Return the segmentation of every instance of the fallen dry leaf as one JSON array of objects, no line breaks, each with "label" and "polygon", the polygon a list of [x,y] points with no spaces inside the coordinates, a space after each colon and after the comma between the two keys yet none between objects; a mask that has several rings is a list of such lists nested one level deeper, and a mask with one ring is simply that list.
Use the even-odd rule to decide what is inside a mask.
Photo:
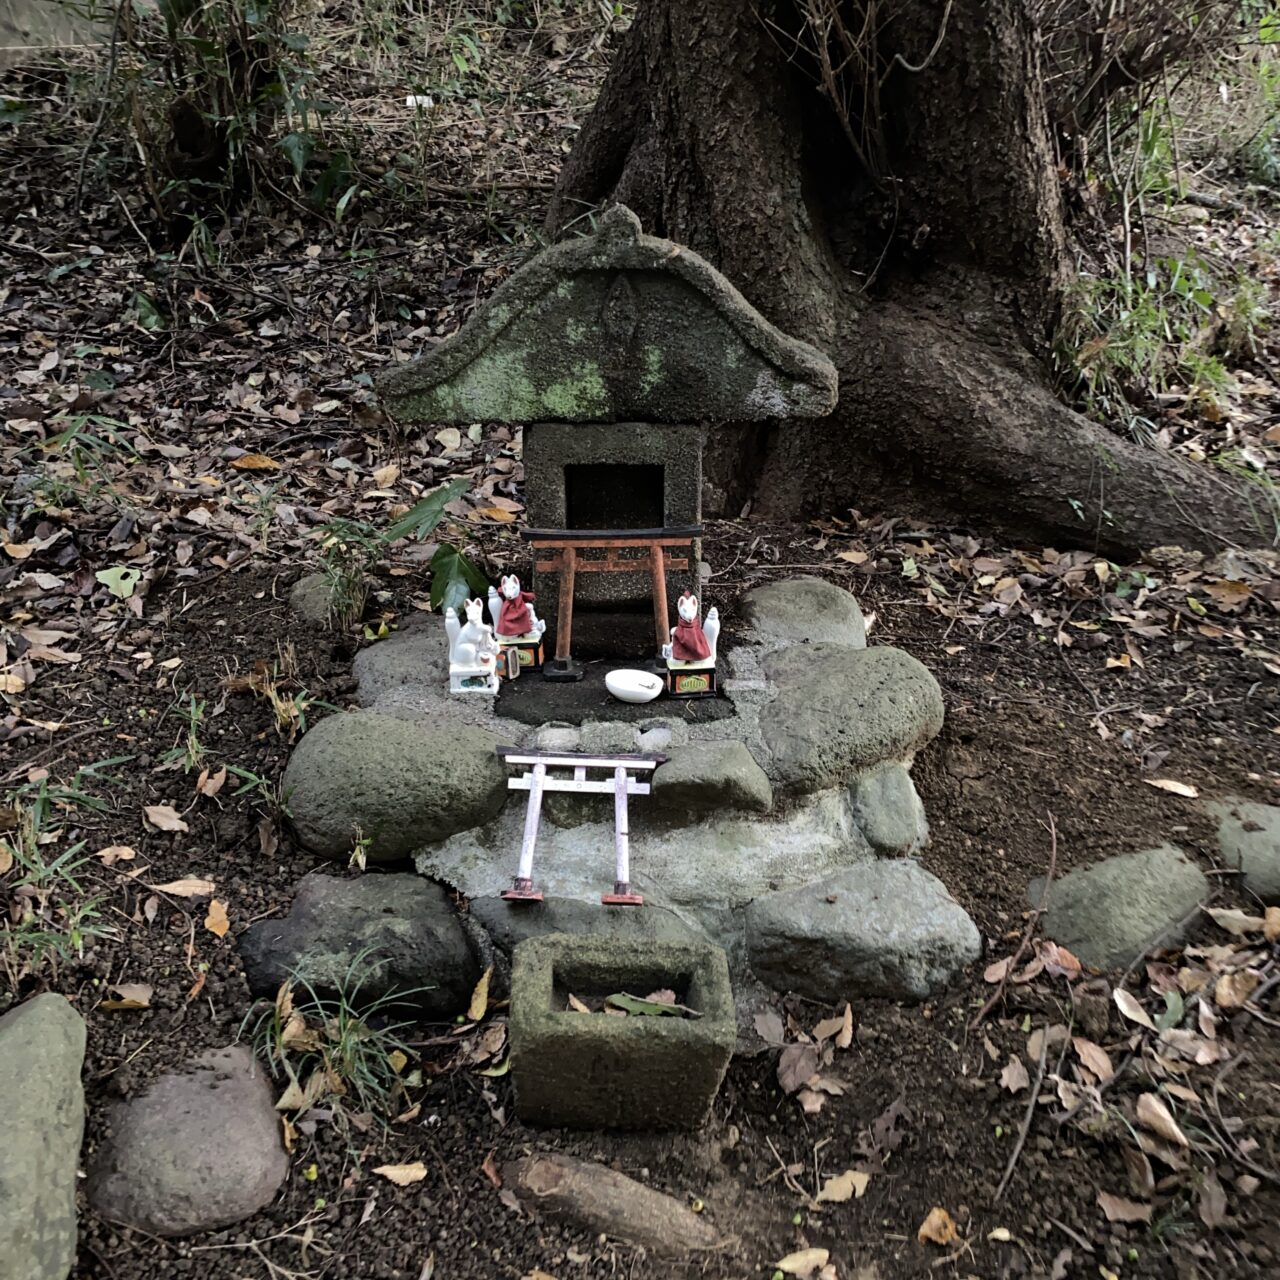
[{"label": "fallen dry leaf", "polygon": [[1185,798],[1197,798],[1199,794],[1198,789],[1192,785],[1171,779],[1148,779],[1142,779],[1148,785]]},{"label": "fallen dry leaf", "polygon": [[806,1114],[818,1114],[826,1103],[826,1094],[809,1088],[801,1088],[795,1097]]},{"label": "fallen dry leaf", "polygon": [[1266,908],[1263,933],[1266,941],[1273,942],[1280,940],[1280,906],[1271,906]]},{"label": "fallen dry leaf", "polygon": [[1100,1046],[1084,1037],[1074,1037],[1072,1043],[1083,1065],[1101,1081],[1109,1079],[1115,1072],[1108,1054]]},{"label": "fallen dry leaf", "polygon": [[1184,1148],[1189,1148],[1189,1141],[1177,1124],[1167,1106],[1156,1093],[1143,1093],[1138,1100],[1136,1110],[1138,1123],[1166,1140]]},{"label": "fallen dry leaf", "polygon": [[150,824],[160,830],[172,832],[188,832],[190,828],[171,805],[155,805],[153,806],[144,806],[144,815]]},{"label": "fallen dry leaf", "polygon": [[192,898],[210,895],[214,892],[215,884],[212,880],[197,878],[184,878],[163,884],[146,886],[157,893],[164,893],[177,897]]},{"label": "fallen dry leaf", "polygon": [[[852,1015],[850,1005],[846,1003],[843,1013],[835,1017],[821,1020],[813,1029],[813,1038],[820,1043],[828,1038],[835,1037],[837,1045],[842,1048],[848,1048],[852,1038]],[[848,1042],[841,1044],[840,1040],[846,1033],[849,1038]]]},{"label": "fallen dry leaf", "polygon": [[825,1202],[842,1203],[854,1198],[861,1198],[865,1192],[870,1180],[870,1174],[850,1169],[841,1174],[828,1178],[815,1198],[816,1202]]},{"label": "fallen dry leaf", "polygon": [[1214,1002],[1219,1008],[1226,1009],[1242,1008],[1262,980],[1258,974],[1247,971],[1239,971],[1220,975],[1214,986]]},{"label": "fallen dry leaf", "polygon": [[206,929],[220,938],[224,937],[229,928],[229,919],[227,914],[226,905],[217,899],[212,899],[204,923]]},{"label": "fallen dry leaf", "polygon": [[102,861],[104,866],[109,867],[120,861],[129,861],[135,859],[137,855],[135,850],[128,846],[112,845],[98,851],[93,855]]},{"label": "fallen dry leaf", "polygon": [[929,1242],[945,1247],[959,1236],[955,1221],[945,1208],[934,1206],[918,1229],[917,1238],[920,1243]]},{"label": "fallen dry leaf", "polygon": [[232,468],[241,471],[273,471],[279,469],[280,464],[267,456],[259,453],[247,453],[233,460],[231,464]]},{"label": "fallen dry leaf", "polygon": [[1145,1204],[1123,1197],[1099,1191],[1096,1199],[1109,1222],[1149,1222],[1153,1211],[1152,1204]]},{"label": "fallen dry leaf", "polygon": [[424,1163],[420,1161],[406,1164],[378,1166],[371,1171],[400,1187],[408,1186],[423,1181],[428,1173]]},{"label": "fallen dry leaf", "polygon": [[198,793],[209,798],[216,796],[225,784],[228,772],[227,767],[223,766],[214,774],[210,775],[209,770],[205,768],[199,775],[196,786]]},{"label": "fallen dry leaf", "polygon": [[787,1275],[796,1277],[800,1280],[808,1280],[827,1264],[830,1255],[828,1249],[818,1248],[808,1248],[788,1255],[775,1263],[775,1268]]},{"label": "fallen dry leaf", "polygon": [[1122,988],[1117,988],[1114,992],[1113,998],[1116,1005],[1124,1017],[1155,1032],[1156,1028],[1150,1017],[1132,994]]},{"label": "fallen dry leaf", "polygon": [[1000,1085],[1011,1093],[1015,1094],[1028,1087],[1030,1083],[1028,1072],[1019,1057],[1011,1056],[1001,1074]]},{"label": "fallen dry leaf", "polygon": [[785,1094],[793,1094],[809,1081],[817,1071],[819,1063],[819,1051],[815,1045],[793,1044],[785,1047],[780,1056],[777,1071],[777,1079]]},{"label": "fallen dry leaf", "polygon": [[1265,918],[1252,915],[1235,908],[1206,908],[1206,914],[1210,915],[1219,926],[1227,932],[1236,937],[1244,937],[1252,933],[1264,932],[1266,925]]},{"label": "fallen dry leaf", "polygon": [[1203,1177],[1198,1196],[1198,1212],[1201,1220],[1211,1231],[1223,1225],[1227,1218],[1227,1202],[1225,1192],[1215,1171],[1211,1169]]},{"label": "fallen dry leaf", "polygon": [[467,1013],[468,1020],[477,1021],[482,1020],[487,1010],[489,989],[494,967],[490,965],[481,976],[473,991]]},{"label": "fallen dry leaf", "polygon": [[101,1001],[100,1007],[107,1011],[141,1010],[149,1008],[154,989],[150,985],[143,983],[122,983],[111,986],[109,989],[117,994],[118,998]]}]

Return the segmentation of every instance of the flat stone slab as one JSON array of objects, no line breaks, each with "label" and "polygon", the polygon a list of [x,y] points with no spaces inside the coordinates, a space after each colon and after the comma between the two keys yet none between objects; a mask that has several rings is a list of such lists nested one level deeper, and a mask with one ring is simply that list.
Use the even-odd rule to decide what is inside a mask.
[{"label": "flat stone slab", "polygon": [[555,933],[596,937],[620,942],[641,944],[673,942],[687,943],[704,942],[708,940],[697,924],[666,908],[647,904],[643,909],[605,909],[600,903],[552,897],[536,903],[518,903],[495,897],[479,897],[468,904],[472,917],[485,929],[495,946],[509,955],[523,940]]},{"label": "flat stone slab", "polygon": [[[1052,883],[1042,934],[1072,951],[1084,963],[1104,969],[1126,966],[1154,944],[1171,945],[1182,938],[1178,925],[1209,893],[1208,881],[1200,868],[1175,846],[1165,845],[1144,851],[1113,856],[1091,866],[1076,869]],[[1042,877],[1031,882],[1027,896],[1030,906],[1039,906],[1045,882]]]},{"label": "flat stone slab", "polygon": [[667,750],[668,760],[654,772],[652,783],[653,802],[657,810],[680,814],[703,814],[736,810],[763,813],[772,808],[772,787],[766,774],[741,741],[722,741],[671,747]]},{"label": "flat stone slab", "polygon": [[[547,935],[520,943],[514,951],[509,1025],[511,1073],[518,1115],[527,1123],[560,1127],[653,1130],[697,1128],[706,1117],[732,1057],[736,1039],[736,1014],[725,953],[712,945]],[[590,1004],[617,993],[643,997],[662,989],[672,990],[677,1001],[700,1013],[701,1017],[629,1016],[574,1012],[566,1003],[569,993]]]},{"label": "flat stone slab", "polygon": [[791,991],[828,1004],[872,996],[921,1001],[946,985],[961,967],[976,960],[981,952],[981,936],[967,913],[951,898],[942,882],[909,859],[868,861],[802,887],[757,898],[746,912],[748,960],[756,978],[780,991]]},{"label": "flat stone slab", "polygon": [[1223,800],[1210,802],[1206,807],[1218,824],[1217,836],[1222,859],[1227,866],[1238,868],[1244,875],[1245,887],[1270,906],[1280,903],[1280,807],[1246,800],[1239,797],[1229,797]]},{"label": "flat stone slab", "polygon": [[384,862],[403,858],[418,846],[490,820],[507,800],[506,772],[494,752],[501,739],[474,726],[453,722],[445,714],[408,720],[367,709],[328,716],[302,738],[286,768],[282,786],[295,830],[304,846],[323,857],[346,861],[358,837],[365,840],[367,861]]},{"label": "flat stone slab", "polygon": [[233,1225],[268,1205],[286,1178],[289,1162],[281,1143],[279,1119],[265,1071],[244,1045],[235,1045],[199,1055],[185,1072],[164,1075],[142,1095],[113,1107],[110,1136],[91,1164],[87,1186],[90,1202],[100,1217],[170,1238]]},{"label": "flat stone slab", "polygon": [[15,1280],[65,1280],[75,1262],[77,1238],[76,1190],[78,1163],[84,1124],[84,1096],[80,1078],[86,1039],[85,1023],[64,997],[43,993],[0,1016],[0,1080],[6,1083],[6,1103],[0,1107],[0,1275]]},{"label": "flat stone slab", "polygon": [[743,595],[737,609],[766,648],[798,644],[830,643],[866,648],[865,622],[860,606],[852,594],[823,579],[811,576],[801,576],[756,587]]},{"label": "flat stone slab", "polygon": [[254,922],[237,941],[250,989],[255,996],[271,998],[291,975],[300,975],[321,999],[333,1000],[342,991],[348,1003],[363,1008],[390,997],[428,1017],[448,1017],[465,1010],[480,972],[456,913],[443,888],[415,874],[380,874],[372,872],[348,880],[315,873],[301,880],[287,917]]},{"label": "flat stone slab", "polygon": [[602,215],[596,234],[569,238],[539,253],[504,282],[459,331],[414,360],[378,377],[377,388],[388,408],[403,422],[617,422],[689,423],[823,416],[836,406],[838,378],[832,362],[818,350],[777,330],[715,269],[691,249],[641,233],[639,220],[625,207],[615,206]]},{"label": "flat stone slab", "polygon": [[771,777],[793,792],[806,793],[836,786],[858,770],[889,761],[906,762],[942,729],[944,704],[936,679],[918,660],[903,651],[889,646],[860,649],[827,643],[786,647],[766,656],[763,669],[779,692],[760,715],[764,743],[772,757]]},{"label": "flat stone slab", "polygon": [[[853,822],[846,793],[830,792],[800,801],[776,819],[760,815],[718,814],[678,826],[645,808],[648,798],[634,797],[630,806],[631,883],[655,906],[739,908],[774,885],[797,885],[870,856],[870,850]],[[511,886],[522,839],[526,808],[511,803],[495,822],[422,849],[417,858],[418,871],[453,886],[469,898],[497,897]],[[535,851],[534,880],[547,896],[599,904],[600,894],[611,890],[614,872],[614,831],[612,807],[603,805],[596,820],[566,828],[542,822]]]}]

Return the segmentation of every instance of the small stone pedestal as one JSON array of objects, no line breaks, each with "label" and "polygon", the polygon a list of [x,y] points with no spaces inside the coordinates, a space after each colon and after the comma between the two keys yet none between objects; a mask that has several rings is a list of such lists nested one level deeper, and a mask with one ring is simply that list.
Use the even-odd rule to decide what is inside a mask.
[{"label": "small stone pedestal", "polygon": [[[736,1038],[735,1010],[725,953],[712,945],[644,942],[553,934],[524,941],[514,948],[510,1022],[511,1068],[518,1116],[527,1123],[541,1126],[638,1130],[695,1129],[706,1119],[732,1056]],[[628,1016],[573,1012],[566,1003],[570,992],[581,1000],[624,992],[641,998],[663,987],[674,991],[678,1001],[701,1013],[702,1017]]]}]

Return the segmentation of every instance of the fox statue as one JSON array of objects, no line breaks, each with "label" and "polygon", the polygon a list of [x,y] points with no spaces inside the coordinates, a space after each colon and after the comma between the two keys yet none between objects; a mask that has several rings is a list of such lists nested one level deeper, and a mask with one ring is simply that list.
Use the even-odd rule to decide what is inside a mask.
[{"label": "fox statue", "polygon": [[712,606],[704,622],[699,622],[699,598],[686,591],[677,600],[678,623],[671,631],[671,642],[661,647],[661,656],[665,659],[686,662],[708,661],[714,665],[716,658],[716,644],[720,628],[718,609]]},{"label": "fox statue", "polygon": [[496,635],[505,640],[509,640],[531,636],[540,638],[546,630],[546,622],[538,618],[533,608],[534,593],[522,591],[519,578],[514,574],[501,576],[500,590],[490,585],[488,593],[488,606]]},{"label": "fox statue", "polygon": [[492,628],[482,622],[484,603],[480,597],[464,602],[467,623],[460,624],[457,612],[451,608],[446,610],[445,623],[450,649],[450,687],[452,692],[479,692],[496,693],[498,689],[497,665],[499,650]]}]

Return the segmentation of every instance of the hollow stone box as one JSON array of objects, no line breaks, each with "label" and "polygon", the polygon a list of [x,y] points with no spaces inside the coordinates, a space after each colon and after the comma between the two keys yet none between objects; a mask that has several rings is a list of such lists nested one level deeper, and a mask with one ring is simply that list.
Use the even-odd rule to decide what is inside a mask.
[{"label": "hollow stone box", "polygon": [[[401,421],[435,423],[497,422],[523,425],[527,519],[534,530],[644,530],[698,526],[701,518],[703,424],[825,415],[836,403],[836,371],[825,355],[771,326],[724,277],[696,254],[672,242],[641,234],[637,217],[619,205],[604,213],[595,234],[563,241],[536,256],[504,283],[459,332],[416,359],[384,374],[377,385],[387,407]],[[649,594],[644,574],[589,573],[581,578],[580,599],[607,607],[632,605]],[[694,588],[701,543],[695,542],[688,572],[668,573],[668,595]],[[551,583],[538,583],[540,599],[552,601]]]},{"label": "hollow stone box", "polygon": [[[706,1118],[729,1064],[736,1041],[735,1010],[725,953],[707,944],[609,939],[552,934],[524,941],[514,948],[510,1028],[511,1066],[518,1115],[528,1124],[582,1128],[649,1129],[695,1129]],[[623,992],[643,997],[657,988],[668,988],[700,1017],[688,1019],[663,1016],[612,1017],[606,1014],[573,1012],[568,996],[588,999]]]}]

